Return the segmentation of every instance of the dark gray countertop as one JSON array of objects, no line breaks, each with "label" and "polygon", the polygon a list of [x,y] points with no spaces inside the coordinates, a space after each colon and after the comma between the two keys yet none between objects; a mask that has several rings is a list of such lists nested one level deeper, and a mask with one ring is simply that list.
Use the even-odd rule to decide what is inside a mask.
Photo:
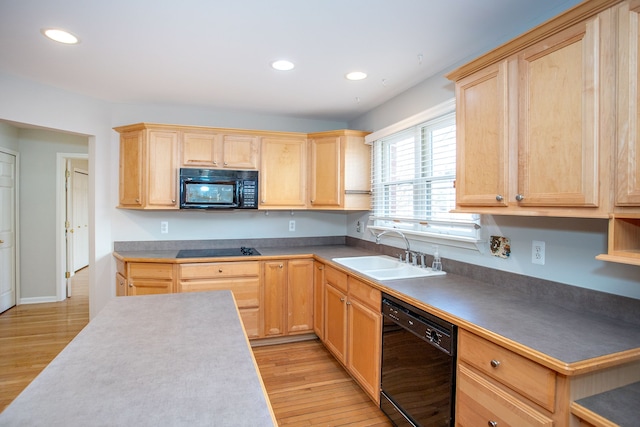
[{"label": "dark gray countertop", "polygon": [[104,425],[156,426],[160,425],[219,426],[276,426],[230,291],[141,296],[113,299],[0,415],[0,426],[75,426]]},{"label": "dark gray countertop", "polygon": [[589,411],[602,417],[622,427],[637,427],[639,423],[638,405],[640,402],[640,381],[627,386],[618,388],[593,396],[577,400],[576,403]]}]

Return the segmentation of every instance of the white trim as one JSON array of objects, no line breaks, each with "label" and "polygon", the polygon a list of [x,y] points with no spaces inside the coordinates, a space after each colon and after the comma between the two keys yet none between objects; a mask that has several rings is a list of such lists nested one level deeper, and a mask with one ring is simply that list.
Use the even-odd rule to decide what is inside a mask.
[{"label": "white trim", "polygon": [[49,297],[36,297],[24,298],[20,300],[20,305],[27,304],[34,304],[47,303],[56,302],[60,301],[56,297],[52,296],[47,296]]},{"label": "white trim", "polygon": [[15,231],[14,241],[15,253],[14,263],[15,273],[15,297],[16,306],[20,304],[21,286],[20,263],[20,185],[20,153],[5,147],[0,147],[0,152],[15,156],[15,170],[14,205],[15,203],[14,209],[15,219],[14,223]]},{"label": "white trim", "polygon": [[418,232],[409,230],[387,227],[371,225],[367,225],[367,229],[369,229],[371,233],[375,235],[374,230],[381,232],[387,230],[399,230],[411,241],[417,241],[436,244],[440,246],[447,246],[479,251],[479,252],[483,253],[487,242],[483,240],[460,236],[444,235],[433,233]]},{"label": "white trim", "polygon": [[[56,177],[56,245],[57,249],[56,254],[56,301],[61,301],[67,299],[67,281],[65,277],[66,265],[65,224],[65,184],[64,173],[66,169],[66,163],[67,159],[89,159],[89,155],[82,153],[56,153],[57,160]],[[49,301],[40,301],[44,303]]]},{"label": "white trim", "polygon": [[454,98],[451,99],[422,112],[370,134],[365,137],[365,144],[371,144],[377,140],[417,125],[424,122],[455,111],[456,104]]}]

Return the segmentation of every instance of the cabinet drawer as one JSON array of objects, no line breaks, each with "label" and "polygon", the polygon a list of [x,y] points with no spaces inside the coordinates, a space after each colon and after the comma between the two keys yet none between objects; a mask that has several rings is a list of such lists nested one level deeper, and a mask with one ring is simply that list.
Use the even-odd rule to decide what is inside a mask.
[{"label": "cabinet drawer", "polygon": [[350,297],[354,297],[377,312],[381,312],[381,292],[369,285],[351,276],[348,278],[349,294]]},{"label": "cabinet drawer", "polygon": [[235,277],[258,276],[260,270],[258,262],[221,262],[219,263],[205,263],[183,264],[180,267],[180,276],[182,280],[197,279],[204,279],[230,277]]},{"label": "cabinet drawer", "polygon": [[327,266],[325,269],[325,282],[330,284],[334,286],[335,288],[339,289],[345,293],[347,293],[347,287],[348,289],[347,280],[347,274],[346,274],[335,269]]},{"label": "cabinet drawer", "polygon": [[259,297],[260,281],[258,277],[254,278],[242,278],[220,279],[199,280],[187,281],[180,281],[178,287],[178,292],[194,292],[220,290],[231,290],[239,308],[258,307],[260,299]]},{"label": "cabinet drawer", "polygon": [[485,427],[495,422],[497,426],[506,427],[553,427],[553,420],[524,403],[470,370],[463,365],[459,365],[458,369],[456,403],[456,425],[463,427]]},{"label": "cabinet drawer", "polygon": [[173,264],[147,263],[134,263],[128,263],[129,271],[129,279],[145,278],[148,279],[160,279],[173,280]]},{"label": "cabinet drawer", "polygon": [[550,411],[554,411],[556,383],[556,376],[555,372],[526,358],[516,354],[506,349],[470,333],[460,329],[458,353],[460,359],[468,363],[482,372],[500,382]]}]

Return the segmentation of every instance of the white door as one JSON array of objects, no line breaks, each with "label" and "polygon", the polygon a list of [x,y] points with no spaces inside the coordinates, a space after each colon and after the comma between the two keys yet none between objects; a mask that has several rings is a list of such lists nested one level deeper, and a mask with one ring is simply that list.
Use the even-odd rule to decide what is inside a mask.
[{"label": "white door", "polygon": [[88,177],[87,173],[78,170],[74,170],[73,176],[72,209],[73,245],[73,271],[75,272],[87,266],[89,262],[89,236],[88,223],[89,219],[88,214]]},{"label": "white door", "polygon": [[16,199],[15,181],[16,179],[16,156],[7,153],[0,152],[0,313],[16,305],[16,247],[15,243],[16,227],[15,223]]}]

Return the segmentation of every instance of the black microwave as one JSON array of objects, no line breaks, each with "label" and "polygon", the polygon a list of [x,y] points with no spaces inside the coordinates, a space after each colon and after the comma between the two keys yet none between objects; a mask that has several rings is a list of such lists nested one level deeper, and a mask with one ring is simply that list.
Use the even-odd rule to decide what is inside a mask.
[{"label": "black microwave", "polygon": [[258,187],[258,171],[200,169],[180,168],[180,209],[257,209]]}]

